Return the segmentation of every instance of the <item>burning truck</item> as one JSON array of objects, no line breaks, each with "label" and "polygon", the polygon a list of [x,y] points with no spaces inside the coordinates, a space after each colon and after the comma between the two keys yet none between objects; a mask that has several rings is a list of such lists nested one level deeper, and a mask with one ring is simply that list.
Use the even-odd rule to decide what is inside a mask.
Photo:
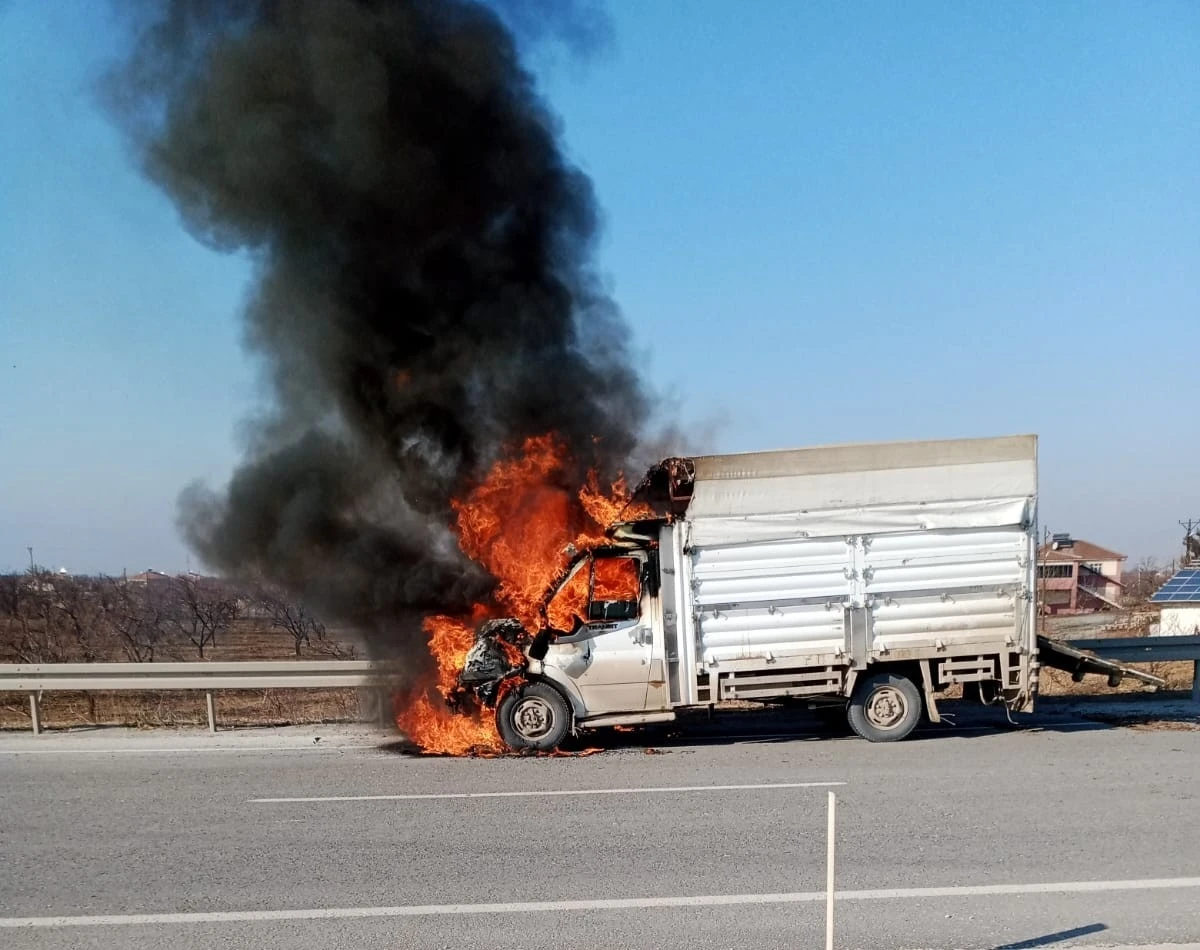
[{"label": "burning truck", "polygon": [[800,700],[844,714],[856,734],[876,743],[903,739],[924,719],[940,722],[938,700],[955,684],[976,699],[1018,712],[1032,712],[1041,664],[1106,675],[1151,678],[1038,636],[1035,625],[1036,436],[859,445],[669,459],[651,469],[629,499],[634,516],[611,524],[602,542],[576,552],[537,605],[536,621],[493,617],[482,622],[448,694],[452,705],[483,707],[509,749],[550,751],[579,730],[670,721],[683,709],[734,700]]}]

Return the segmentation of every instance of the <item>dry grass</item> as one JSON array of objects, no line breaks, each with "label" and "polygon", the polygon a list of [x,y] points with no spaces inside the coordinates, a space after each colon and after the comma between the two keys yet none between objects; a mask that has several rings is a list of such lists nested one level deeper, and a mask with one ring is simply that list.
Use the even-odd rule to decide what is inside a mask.
[{"label": "dry grass", "polygon": [[[1039,694],[1045,696],[1080,696],[1142,693],[1153,694],[1154,688],[1131,678],[1125,678],[1118,687],[1109,687],[1105,676],[1088,675],[1080,682],[1074,682],[1069,673],[1060,670],[1043,668],[1039,674]],[[1187,691],[1192,687],[1193,663],[1189,661],[1144,664],[1138,664],[1135,669],[1166,679],[1165,691]]]},{"label": "dry grass", "polygon": [[[208,725],[204,692],[200,690],[148,692],[46,692],[41,701],[42,722],[47,729],[92,726],[172,727]],[[217,720],[220,726],[282,725],[361,721],[376,716],[375,698],[364,691],[349,689],[322,689],[221,690],[214,693]],[[363,645],[348,631],[330,631],[328,644],[314,643],[303,648],[301,656],[296,657],[293,641],[286,633],[263,627],[261,621],[239,621],[226,637],[205,651],[205,659],[217,662],[322,659],[334,652],[364,657]],[[30,729],[28,694],[0,692],[0,729]],[[155,659],[163,661],[199,660],[196,651],[187,644],[174,646]],[[113,656],[111,661],[125,661],[125,656]]]},{"label": "dry grass", "polygon": [[1172,731],[1191,732],[1200,731],[1200,725],[1194,722],[1177,720],[1165,720],[1157,719],[1125,723],[1121,723],[1134,731]]},{"label": "dry grass", "polygon": [[[124,726],[157,727],[202,726],[208,724],[204,693],[200,691],[126,692],[54,692],[45,693],[41,703],[42,723],[47,728],[66,728],[86,726]],[[371,701],[353,689],[272,689],[268,690],[222,690],[214,693],[217,722],[220,726],[281,725],[359,721],[372,715]],[[29,729],[31,725],[27,694],[0,693],[0,729]]]}]

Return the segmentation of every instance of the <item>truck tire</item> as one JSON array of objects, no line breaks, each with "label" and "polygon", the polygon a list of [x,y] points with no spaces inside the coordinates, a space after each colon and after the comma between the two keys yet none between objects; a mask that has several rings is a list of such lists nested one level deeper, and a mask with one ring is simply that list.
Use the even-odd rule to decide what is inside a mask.
[{"label": "truck tire", "polygon": [[501,700],[496,713],[497,728],[504,743],[513,751],[553,751],[565,740],[570,731],[571,715],[567,701],[558,690],[543,682],[531,682],[511,689]]},{"label": "truck tire", "polygon": [[860,681],[849,704],[847,718],[852,729],[858,736],[873,742],[899,741],[910,734],[922,718],[923,708],[921,693],[916,684],[909,678],[894,672],[881,671]]}]

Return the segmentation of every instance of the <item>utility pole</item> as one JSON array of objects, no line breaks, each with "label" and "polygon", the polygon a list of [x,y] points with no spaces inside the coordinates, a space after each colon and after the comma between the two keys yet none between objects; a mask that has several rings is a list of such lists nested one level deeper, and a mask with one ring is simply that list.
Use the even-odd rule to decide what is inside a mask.
[{"label": "utility pole", "polygon": [[[1040,632],[1044,634],[1046,630],[1046,617],[1048,613],[1046,606],[1046,578],[1043,573],[1042,559],[1039,551],[1035,557],[1035,626],[1040,623]],[[1052,533],[1049,525],[1043,525],[1043,542],[1042,547],[1051,547]]]},{"label": "utility pole", "polygon": [[1193,543],[1193,536],[1200,537],[1200,519],[1189,519],[1186,521],[1179,521],[1179,525],[1185,529],[1184,544],[1184,556],[1183,563],[1185,566],[1197,560],[1197,556],[1193,552],[1194,547],[1200,546]]},{"label": "utility pole", "polygon": [[33,547],[29,546],[27,550],[29,554],[30,562],[30,568],[31,572],[36,569],[33,552]]}]

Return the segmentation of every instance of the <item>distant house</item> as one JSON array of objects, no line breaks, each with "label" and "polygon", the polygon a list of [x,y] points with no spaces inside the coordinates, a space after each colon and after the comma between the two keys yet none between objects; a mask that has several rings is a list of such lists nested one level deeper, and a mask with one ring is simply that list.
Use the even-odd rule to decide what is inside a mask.
[{"label": "distant house", "polygon": [[1052,614],[1090,613],[1119,607],[1123,587],[1121,576],[1126,556],[1087,541],[1074,539],[1070,535],[1058,534],[1038,550],[1038,588],[1042,612]]},{"label": "distant house", "polygon": [[1159,633],[1166,636],[1177,635],[1200,635],[1200,558],[1197,561],[1179,570],[1152,596],[1151,602],[1161,607]]},{"label": "distant house", "polygon": [[129,575],[126,579],[127,584],[145,587],[153,587],[158,588],[160,585],[164,586],[170,584],[173,579],[170,575],[149,569],[145,571],[137,574]]}]

